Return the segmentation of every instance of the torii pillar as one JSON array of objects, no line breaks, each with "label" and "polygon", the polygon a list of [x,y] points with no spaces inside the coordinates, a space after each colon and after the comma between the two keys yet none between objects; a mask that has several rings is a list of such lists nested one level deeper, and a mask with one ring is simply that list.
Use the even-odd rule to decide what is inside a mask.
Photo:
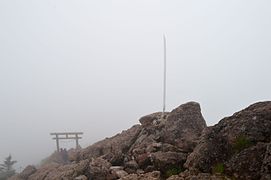
[{"label": "torii pillar", "polygon": [[79,147],[79,139],[81,139],[83,138],[78,136],[83,134],[83,132],[62,132],[58,133],[51,133],[49,134],[55,136],[55,137],[51,139],[56,140],[57,153],[58,152],[60,151],[59,140],[66,139],[75,139],[76,143],[76,149],[80,148]]}]

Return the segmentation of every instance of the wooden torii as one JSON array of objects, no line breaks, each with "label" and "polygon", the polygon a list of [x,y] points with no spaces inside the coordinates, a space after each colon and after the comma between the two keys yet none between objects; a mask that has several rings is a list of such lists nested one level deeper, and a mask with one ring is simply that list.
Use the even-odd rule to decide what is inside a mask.
[{"label": "wooden torii", "polygon": [[76,149],[80,148],[79,147],[79,139],[81,139],[83,138],[78,136],[83,134],[83,132],[60,132],[58,133],[51,133],[49,134],[55,136],[55,137],[51,139],[56,140],[57,151],[59,152],[60,150],[59,144],[59,140],[63,140],[64,138],[64,140],[69,139],[75,139],[76,143]]}]

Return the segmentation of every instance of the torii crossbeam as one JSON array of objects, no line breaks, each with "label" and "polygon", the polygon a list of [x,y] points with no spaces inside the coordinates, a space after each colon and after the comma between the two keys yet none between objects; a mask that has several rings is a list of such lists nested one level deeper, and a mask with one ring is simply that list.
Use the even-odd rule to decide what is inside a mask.
[{"label": "torii crossbeam", "polygon": [[79,147],[79,139],[81,139],[83,138],[78,136],[83,134],[83,132],[60,132],[56,133],[51,133],[49,134],[55,136],[55,137],[51,139],[56,140],[57,151],[59,152],[60,150],[59,144],[59,140],[68,139],[75,139],[76,143],[76,149],[80,148]]}]

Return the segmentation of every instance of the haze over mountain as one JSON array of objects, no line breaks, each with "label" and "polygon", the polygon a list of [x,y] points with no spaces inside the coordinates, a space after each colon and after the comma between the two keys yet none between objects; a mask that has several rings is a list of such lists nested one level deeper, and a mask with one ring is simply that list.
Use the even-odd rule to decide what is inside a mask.
[{"label": "haze over mountain", "polygon": [[[193,100],[201,103],[203,115],[208,125],[212,125],[225,116],[229,115],[253,102],[271,99],[270,69],[271,47],[271,22],[270,1],[265,0],[255,1],[248,0],[232,1],[184,1],[176,0],[170,1],[142,0],[88,1],[60,0],[32,1],[0,0],[0,140],[1,144],[0,157],[1,161],[11,153],[14,159],[18,161],[18,168],[27,164],[35,164],[55,150],[55,144],[48,133],[58,131],[83,131],[84,135],[80,144],[85,147],[107,136],[111,136],[137,123],[140,116],[162,110],[163,33],[167,35],[168,47],[167,111],[185,102]],[[61,142],[62,147],[73,147],[75,142]]]}]

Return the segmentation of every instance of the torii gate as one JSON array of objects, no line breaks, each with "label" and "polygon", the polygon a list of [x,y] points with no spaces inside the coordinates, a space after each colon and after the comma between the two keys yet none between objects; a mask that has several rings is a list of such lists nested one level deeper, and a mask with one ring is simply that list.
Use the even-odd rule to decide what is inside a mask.
[{"label": "torii gate", "polygon": [[60,151],[59,144],[59,140],[66,139],[75,139],[76,143],[76,149],[80,148],[79,147],[79,139],[81,139],[83,138],[78,136],[83,134],[83,132],[63,132],[59,133],[51,133],[49,134],[55,136],[55,137],[51,139],[56,140],[57,151],[59,152]]}]

